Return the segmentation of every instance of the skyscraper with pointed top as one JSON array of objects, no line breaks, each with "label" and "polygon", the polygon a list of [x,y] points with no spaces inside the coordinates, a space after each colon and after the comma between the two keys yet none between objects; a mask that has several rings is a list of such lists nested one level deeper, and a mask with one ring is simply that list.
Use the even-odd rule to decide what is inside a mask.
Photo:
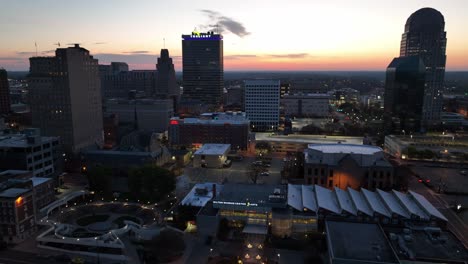
[{"label": "skyscraper with pointed top", "polygon": [[444,31],[445,23],[443,15],[438,11],[432,8],[422,8],[413,13],[408,19],[405,25],[405,30],[402,36],[400,51],[400,57],[415,56],[419,56],[422,60],[426,68],[426,72],[422,114],[422,123],[429,125],[439,120],[443,102],[442,93],[444,82],[446,59],[446,45],[447,43],[446,32]]},{"label": "skyscraper with pointed top", "polygon": [[160,56],[157,63],[156,67],[158,72],[157,78],[156,93],[156,97],[164,99],[176,96],[176,97],[180,96],[180,90],[177,84],[174,66],[172,58],[170,58],[168,49],[161,49]]},{"label": "skyscraper with pointed top", "polygon": [[155,97],[161,99],[171,99],[173,103],[173,109],[175,113],[176,111],[180,96],[180,89],[177,83],[176,78],[174,66],[172,58],[170,58],[168,49],[161,49],[161,53],[156,66],[158,72],[156,82],[156,92]]}]

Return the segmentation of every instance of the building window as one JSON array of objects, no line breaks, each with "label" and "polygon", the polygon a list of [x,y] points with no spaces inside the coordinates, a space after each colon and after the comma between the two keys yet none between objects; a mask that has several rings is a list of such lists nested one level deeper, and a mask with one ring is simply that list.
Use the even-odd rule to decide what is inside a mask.
[{"label": "building window", "polygon": [[314,184],[318,184],[318,179],[316,178],[314,178]]},{"label": "building window", "polygon": [[308,175],[311,175],[312,171],[312,169],[310,168],[308,168]]},{"label": "building window", "polygon": [[329,186],[330,188],[333,187],[333,180],[329,180]]},{"label": "building window", "polygon": [[333,172],[332,168],[329,172],[330,177],[333,177],[334,172]]},{"label": "building window", "polygon": [[324,174],[324,170],[325,172],[324,168],[321,168],[321,174],[323,177]]},{"label": "building window", "polygon": [[312,178],[308,178],[307,180],[309,185],[310,185],[312,180],[310,179]]},{"label": "building window", "polygon": [[315,168],[314,171],[314,175],[317,176],[318,174],[318,168]]}]

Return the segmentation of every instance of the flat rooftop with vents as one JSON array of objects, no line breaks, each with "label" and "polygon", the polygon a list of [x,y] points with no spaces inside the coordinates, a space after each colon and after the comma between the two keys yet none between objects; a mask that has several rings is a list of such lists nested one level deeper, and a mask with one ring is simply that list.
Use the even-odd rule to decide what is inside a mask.
[{"label": "flat rooftop with vents", "polygon": [[369,264],[390,263],[400,263],[397,256],[379,225],[368,223],[336,222],[334,221],[326,221],[326,231],[330,263],[334,264],[365,263]]}]

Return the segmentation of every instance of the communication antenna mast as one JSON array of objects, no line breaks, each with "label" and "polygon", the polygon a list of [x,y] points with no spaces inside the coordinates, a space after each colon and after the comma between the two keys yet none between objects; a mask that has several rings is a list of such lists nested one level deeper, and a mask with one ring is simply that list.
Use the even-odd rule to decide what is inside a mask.
[{"label": "communication antenna mast", "polygon": [[165,50],[165,38],[163,38],[163,47]]},{"label": "communication antenna mast", "polygon": [[60,47],[60,42],[56,42],[58,43],[55,43],[53,44],[59,47]]},{"label": "communication antenna mast", "polygon": [[36,58],[38,55],[37,42],[35,40],[35,48]]}]

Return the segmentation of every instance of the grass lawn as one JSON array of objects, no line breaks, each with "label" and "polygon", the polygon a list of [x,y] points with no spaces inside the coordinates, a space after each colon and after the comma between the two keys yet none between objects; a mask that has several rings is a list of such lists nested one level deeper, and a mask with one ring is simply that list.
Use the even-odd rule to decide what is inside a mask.
[{"label": "grass lawn", "polygon": [[110,215],[89,215],[91,216],[86,216],[78,219],[77,218],[76,223],[81,226],[86,226],[96,222],[103,222],[109,219]]}]

